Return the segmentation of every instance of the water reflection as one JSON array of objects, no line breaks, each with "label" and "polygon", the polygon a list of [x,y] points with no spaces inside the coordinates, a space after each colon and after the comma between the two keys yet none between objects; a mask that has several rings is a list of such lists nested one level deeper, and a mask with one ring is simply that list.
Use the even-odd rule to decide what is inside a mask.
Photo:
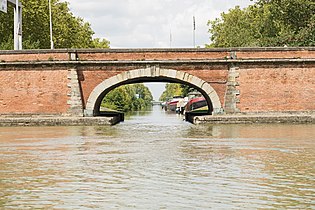
[{"label": "water reflection", "polygon": [[179,116],[165,113],[157,107],[150,111],[136,113],[117,126],[93,127],[52,127],[30,128],[0,128],[0,209],[207,209],[211,208],[220,209],[280,209],[314,209],[314,155],[315,151],[314,134],[315,125],[203,125],[197,126],[184,122]]}]

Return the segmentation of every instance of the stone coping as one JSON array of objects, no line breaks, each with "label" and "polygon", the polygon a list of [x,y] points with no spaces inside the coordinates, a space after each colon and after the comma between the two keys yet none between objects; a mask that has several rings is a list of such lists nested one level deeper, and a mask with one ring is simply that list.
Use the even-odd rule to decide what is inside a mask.
[{"label": "stone coping", "polygon": [[113,125],[119,123],[119,118],[115,117],[42,117],[38,116],[36,117],[0,117],[0,127],[9,127],[20,126],[24,127],[29,126],[108,126]]},{"label": "stone coping", "polygon": [[306,124],[315,124],[315,115],[313,114],[263,114],[259,115],[255,114],[246,114],[242,115],[218,115],[210,116],[212,115],[204,116],[195,116],[193,119],[193,123],[196,124],[255,124],[253,123],[260,124],[268,123],[270,124],[275,123],[275,124],[279,123]]},{"label": "stone coping", "polygon": [[242,48],[241,46],[236,48],[127,48],[121,48],[99,49],[52,49],[54,50],[48,49],[22,50],[0,50],[0,54],[30,54],[61,53],[121,53],[144,52],[236,52],[249,52],[247,51],[254,52],[261,52],[265,51],[267,52],[272,51],[270,52],[277,51],[315,51],[315,47],[246,47]]},{"label": "stone coping", "polygon": [[275,63],[315,63],[315,58],[296,59],[288,58],[283,58],[279,59],[196,59],[190,60],[186,59],[176,60],[121,60],[117,61],[111,60],[101,60],[97,61],[93,60],[65,61],[32,61],[0,62],[0,66],[13,66],[11,65],[17,66],[21,65],[22,66],[28,65],[39,66],[47,65],[48,66],[55,66],[60,65],[64,66],[71,65],[69,66],[78,65],[119,65],[140,64],[138,65],[145,64],[195,64],[227,64],[235,63],[244,64],[252,64]]},{"label": "stone coping", "polygon": [[[264,114],[260,115],[250,114],[249,115],[245,114],[246,115],[213,115],[197,116],[193,118],[193,123],[196,124],[267,124],[281,124],[315,124],[315,114]],[[39,116],[35,117],[0,117],[0,127],[27,126],[107,126],[114,125],[120,122],[120,119],[116,117],[42,117]]]}]

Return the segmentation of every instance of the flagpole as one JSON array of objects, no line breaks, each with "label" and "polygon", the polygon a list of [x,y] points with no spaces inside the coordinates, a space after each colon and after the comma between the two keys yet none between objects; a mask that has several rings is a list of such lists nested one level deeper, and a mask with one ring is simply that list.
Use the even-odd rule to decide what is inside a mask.
[{"label": "flagpole", "polygon": [[14,20],[14,50],[19,50],[19,38],[18,36],[19,30],[18,26],[19,28],[19,0],[16,0],[15,3]]},{"label": "flagpole", "polygon": [[195,21],[195,16],[193,16],[193,48],[197,47],[196,46],[195,39],[196,38],[195,35],[196,28]]},{"label": "flagpole", "polygon": [[50,37],[51,49],[54,49],[53,37],[52,24],[52,13],[51,4],[51,0],[49,0],[49,12],[50,26]]},{"label": "flagpole", "polygon": [[172,48],[172,31],[170,26],[170,48]]}]

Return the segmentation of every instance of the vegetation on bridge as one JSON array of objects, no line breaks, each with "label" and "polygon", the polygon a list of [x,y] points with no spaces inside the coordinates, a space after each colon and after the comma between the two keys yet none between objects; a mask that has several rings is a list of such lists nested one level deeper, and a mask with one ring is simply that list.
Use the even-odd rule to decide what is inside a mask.
[{"label": "vegetation on bridge", "polygon": [[145,85],[141,84],[130,84],[132,85],[127,85],[121,86],[109,92],[104,98],[102,102],[101,107],[103,107],[119,111],[123,111],[124,112],[140,110],[150,106],[153,99],[152,95],[149,89]]},{"label": "vegetation on bridge", "polygon": [[220,18],[208,22],[212,43],[206,47],[256,47],[279,46],[315,46],[315,4],[314,0],[255,0],[255,3],[246,8],[242,9],[238,6],[226,13],[222,13]]},{"label": "vegetation on bridge", "polygon": [[[109,43],[106,39],[92,38],[94,32],[91,28],[91,25],[83,20],[82,18],[76,17],[70,12],[68,3],[57,0],[52,0],[53,32],[54,48],[109,48]],[[48,0],[20,0],[23,5],[23,49],[49,49],[50,47],[49,12],[48,7]],[[13,49],[13,7],[10,3],[8,6],[8,14],[0,12],[0,50]]]}]

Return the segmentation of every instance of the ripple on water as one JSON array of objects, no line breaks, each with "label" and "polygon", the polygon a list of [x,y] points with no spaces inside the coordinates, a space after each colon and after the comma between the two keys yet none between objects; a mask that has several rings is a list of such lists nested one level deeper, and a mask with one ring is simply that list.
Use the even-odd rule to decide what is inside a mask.
[{"label": "ripple on water", "polygon": [[0,128],[0,209],[207,209],[211,208],[218,209],[314,209],[314,161],[315,144],[313,140],[315,127],[311,125],[253,125],[249,126],[235,125],[220,125],[198,126],[185,123],[175,115],[160,114],[160,118],[151,119],[158,113],[148,112],[144,115],[137,115],[124,123],[111,127],[87,127],[23,128]]}]

